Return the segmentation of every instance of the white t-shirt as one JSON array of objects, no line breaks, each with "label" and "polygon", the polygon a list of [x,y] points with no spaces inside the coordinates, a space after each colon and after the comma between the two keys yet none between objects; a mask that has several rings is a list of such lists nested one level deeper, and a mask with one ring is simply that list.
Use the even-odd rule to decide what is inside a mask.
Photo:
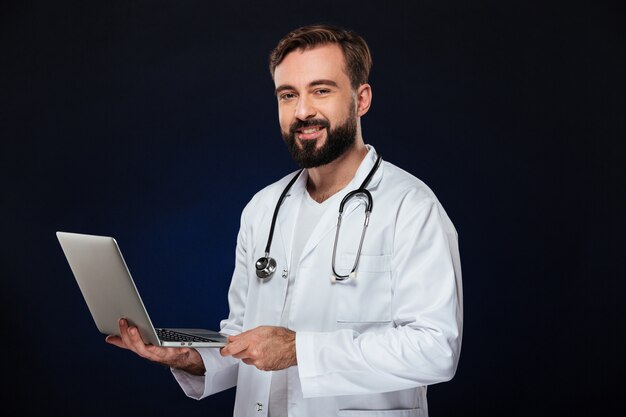
[{"label": "white t-shirt", "polygon": [[[308,192],[306,192],[301,205],[293,238],[290,269],[288,273],[288,284],[281,319],[280,326],[287,327],[289,315],[289,311],[291,307],[291,297],[301,254],[308,240],[322,216],[324,212],[328,209],[338,208],[338,205],[333,203],[339,194],[336,194],[323,202],[319,203],[312,199]],[[277,371],[273,371],[271,382],[269,402],[268,417],[287,417],[288,390],[287,369]]]}]

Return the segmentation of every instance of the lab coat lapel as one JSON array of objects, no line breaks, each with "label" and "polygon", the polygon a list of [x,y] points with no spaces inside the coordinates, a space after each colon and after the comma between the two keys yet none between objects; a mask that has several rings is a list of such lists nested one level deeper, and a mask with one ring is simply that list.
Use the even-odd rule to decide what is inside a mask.
[{"label": "lab coat lapel", "polygon": [[[336,229],[337,220],[339,212],[339,206],[342,200],[347,194],[360,186],[367,176],[374,165],[377,155],[373,147],[370,147],[370,150],[359,167],[353,179],[339,194],[333,203],[333,207],[330,207],[326,210],[305,246],[301,255],[301,261],[317,246],[327,233]],[[383,165],[382,163],[366,188],[371,191],[377,186],[381,179],[383,174]],[[359,205],[356,200],[351,200],[344,208],[343,219],[346,219],[354,213]]]},{"label": "lab coat lapel", "polygon": [[299,213],[302,199],[306,190],[306,185],[308,177],[307,171],[305,169],[300,175],[287,194],[280,209],[276,224],[276,228],[280,237],[281,244],[286,258],[287,265],[291,264],[291,250],[296,223]]}]

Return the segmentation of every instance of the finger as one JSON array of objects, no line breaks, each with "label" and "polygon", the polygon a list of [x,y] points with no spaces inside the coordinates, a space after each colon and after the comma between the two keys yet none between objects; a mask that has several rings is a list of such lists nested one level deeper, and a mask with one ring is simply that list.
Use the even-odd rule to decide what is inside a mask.
[{"label": "finger", "polygon": [[237,354],[243,351],[247,348],[247,343],[246,345],[245,340],[237,340],[233,342],[229,342],[220,352],[223,356],[232,356]]},{"label": "finger", "polygon": [[130,342],[131,349],[141,356],[149,358],[148,353],[150,352],[146,348],[147,346],[141,337],[140,333],[137,327],[131,326],[128,329],[128,334]]},{"label": "finger", "polygon": [[110,344],[114,345],[120,348],[127,349],[126,345],[124,343],[121,338],[122,337],[112,335],[108,335],[105,339],[106,342]]},{"label": "finger", "polygon": [[231,344],[239,339],[239,335],[231,335],[227,336],[227,343],[225,347],[220,348],[220,353],[222,357],[230,356],[232,353],[232,347],[230,347]]},{"label": "finger", "polygon": [[120,336],[108,336],[106,341],[117,346],[127,349],[144,358],[152,361],[164,364],[176,363],[176,361],[188,353],[189,348],[168,348],[145,344],[137,328],[133,326],[129,326],[128,321],[124,319],[120,319],[119,323],[120,327]]},{"label": "finger", "polygon": [[220,353],[222,357],[232,356],[234,352],[233,349],[233,345],[229,343],[230,344],[228,344],[220,349]]},{"label": "finger", "polygon": [[119,322],[120,330],[120,336],[123,342],[127,349],[131,350],[142,357],[146,357],[146,344],[142,339],[138,330],[137,326],[131,326],[125,318],[121,318]]},{"label": "finger", "polygon": [[119,321],[119,336],[126,349],[133,350],[132,346],[129,334],[128,335],[128,330],[129,326],[127,320],[123,318],[122,317]]}]

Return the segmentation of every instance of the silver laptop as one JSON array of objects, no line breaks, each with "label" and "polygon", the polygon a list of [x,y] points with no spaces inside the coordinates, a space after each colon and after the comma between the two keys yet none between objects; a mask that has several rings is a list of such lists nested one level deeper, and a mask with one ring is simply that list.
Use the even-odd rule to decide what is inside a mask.
[{"label": "silver laptop", "polygon": [[226,343],[226,337],[218,332],[204,329],[157,328],[153,326],[116,241],[111,237],[80,234],[58,231],[56,235],[97,327],[100,332],[107,335],[119,335],[119,318],[126,318],[130,324],[138,328],[145,343],[166,347],[223,347]]}]

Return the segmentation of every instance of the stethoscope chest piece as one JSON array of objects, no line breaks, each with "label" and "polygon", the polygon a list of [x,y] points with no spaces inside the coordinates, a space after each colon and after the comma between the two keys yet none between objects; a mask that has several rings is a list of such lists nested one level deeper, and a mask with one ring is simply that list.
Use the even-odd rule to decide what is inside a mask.
[{"label": "stethoscope chest piece", "polygon": [[270,257],[266,255],[266,256],[258,259],[255,264],[256,274],[258,278],[265,279],[269,278],[275,271],[277,266],[276,260]]}]

